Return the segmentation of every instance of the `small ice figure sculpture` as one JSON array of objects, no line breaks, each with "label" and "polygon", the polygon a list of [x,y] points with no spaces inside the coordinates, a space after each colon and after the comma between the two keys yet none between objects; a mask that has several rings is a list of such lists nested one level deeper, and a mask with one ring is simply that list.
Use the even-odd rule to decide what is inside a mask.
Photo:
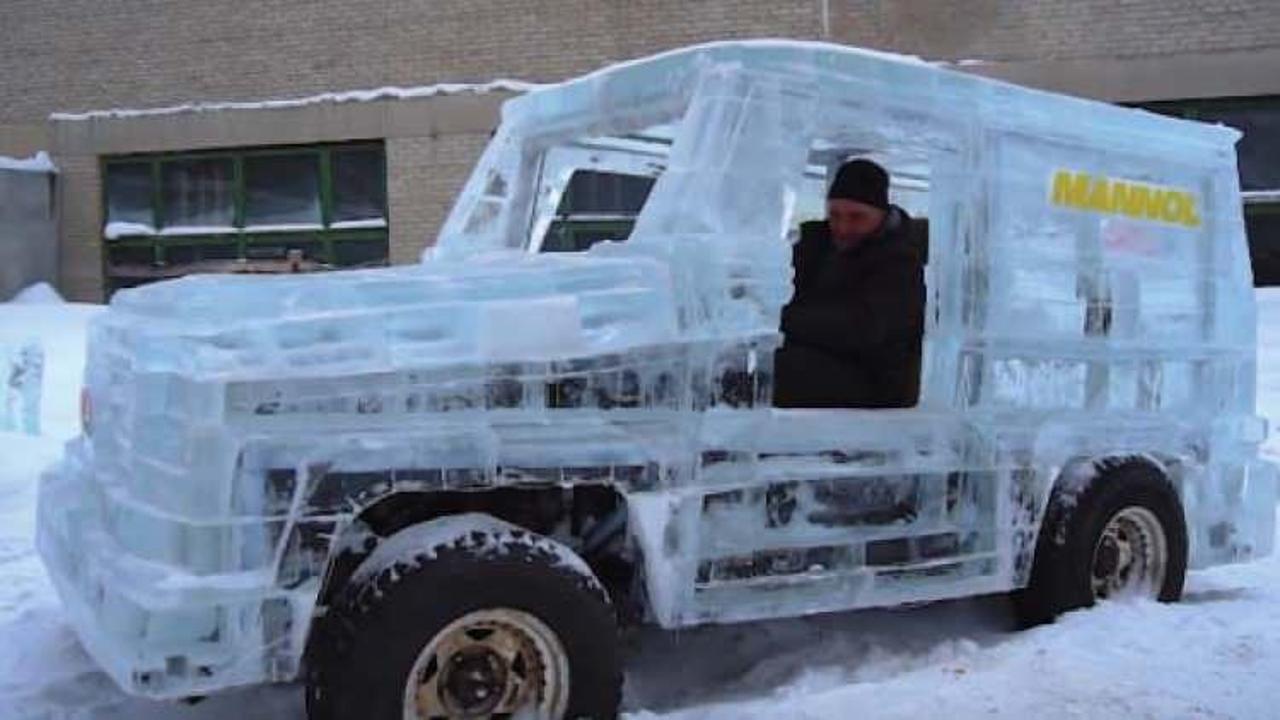
[{"label": "small ice figure sculpture", "polygon": [[0,389],[0,430],[36,435],[40,433],[41,396],[44,358],[41,345],[35,340],[19,345],[7,345],[0,342],[0,356],[4,361],[0,366],[0,373],[5,381]]},{"label": "small ice figure sculpture", "polygon": [[[93,420],[41,484],[39,548],[89,653],[129,692],[169,698],[297,677],[305,656],[314,700],[341,709],[349,698],[392,703],[391,715],[503,712],[496,697],[558,713],[569,677],[602,677],[598,702],[616,701],[617,668],[574,653],[612,641],[615,618],[681,627],[1027,589],[1028,615],[1042,618],[1134,586],[1175,600],[1186,570],[1270,553],[1275,509],[1274,469],[1256,454],[1266,428],[1255,412],[1254,302],[1235,163],[1235,131],[1003,84],[909,59],[824,44],[737,41],[689,48],[604,70],[513,99],[433,247],[420,265],[303,276],[186,278],[118,292],[91,328],[86,380]],[[780,313],[791,294],[791,241],[798,221],[818,218],[831,171],[852,157],[873,158],[891,172],[891,198],[927,224],[926,298],[919,404],[904,409],[776,409],[771,402]],[[388,661],[360,650],[413,642],[386,673],[416,684],[383,698],[343,669]],[[515,606],[453,590],[442,563],[460,563]],[[425,604],[399,620],[391,608],[400,592],[434,598],[447,585],[453,605]],[[495,678],[525,677],[530,664],[490,671],[536,647],[541,682],[508,687]],[[470,696],[440,673],[458,663],[488,679]],[[511,579],[528,571],[549,585]],[[563,690],[527,697],[528,686]]]}]

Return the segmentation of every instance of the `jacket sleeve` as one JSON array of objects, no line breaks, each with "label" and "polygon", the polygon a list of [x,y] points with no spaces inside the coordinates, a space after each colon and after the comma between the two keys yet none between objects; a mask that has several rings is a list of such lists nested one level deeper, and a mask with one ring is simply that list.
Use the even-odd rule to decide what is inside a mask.
[{"label": "jacket sleeve", "polygon": [[792,246],[793,288],[793,300],[801,298],[810,283],[810,275],[815,264],[813,258],[821,241],[822,224],[815,222],[805,222],[800,227],[800,239]]},{"label": "jacket sleeve", "polygon": [[906,337],[917,330],[923,317],[924,305],[923,270],[911,257],[901,256],[885,264],[859,288],[855,295],[834,300],[810,300],[792,303],[785,308],[782,315],[782,331],[788,340],[834,353],[849,354],[876,348],[891,338]]}]

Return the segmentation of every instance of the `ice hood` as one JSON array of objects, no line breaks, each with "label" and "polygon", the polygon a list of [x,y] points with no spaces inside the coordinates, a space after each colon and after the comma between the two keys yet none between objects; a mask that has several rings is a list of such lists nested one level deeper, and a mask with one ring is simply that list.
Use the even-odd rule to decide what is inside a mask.
[{"label": "ice hood", "polygon": [[670,277],[666,266],[657,259],[538,255],[507,252],[461,259],[370,270],[291,276],[194,276],[119,292],[94,330],[92,359],[105,344],[110,354],[126,358],[134,371],[170,372],[195,379],[221,379],[382,371],[407,367],[553,360],[619,352],[672,340],[678,334]]}]

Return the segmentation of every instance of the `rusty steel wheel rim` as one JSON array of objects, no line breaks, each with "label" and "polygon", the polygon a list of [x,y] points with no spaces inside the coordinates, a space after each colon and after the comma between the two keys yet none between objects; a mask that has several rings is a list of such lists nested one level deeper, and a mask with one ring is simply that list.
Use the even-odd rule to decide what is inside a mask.
[{"label": "rusty steel wheel rim", "polygon": [[439,720],[459,718],[499,718],[516,716],[552,720],[564,716],[569,698],[569,667],[562,644],[551,629],[535,616],[520,610],[502,608],[474,611],[457,619],[435,634],[423,648],[407,676],[404,697],[404,720]]},{"label": "rusty steel wheel rim", "polygon": [[1168,543],[1164,528],[1154,513],[1144,507],[1131,506],[1120,510],[1108,521],[1094,549],[1091,576],[1092,591],[1095,600],[1110,598],[1126,594],[1136,594],[1158,597],[1165,580],[1169,557]]}]

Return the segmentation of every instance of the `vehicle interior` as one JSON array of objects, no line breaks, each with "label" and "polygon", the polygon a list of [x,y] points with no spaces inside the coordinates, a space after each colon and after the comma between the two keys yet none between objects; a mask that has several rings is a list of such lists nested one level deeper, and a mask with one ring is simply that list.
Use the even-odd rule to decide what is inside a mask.
[{"label": "vehicle interior", "polygon": [[[603,241],[622,242],[630,236],[638,217],[665,167],[673,130],[671,126],[659,126],[627,136],[579,140],[554,147],[544,153],[538,171],[535,210],[529,235],[530,252],[582,252]],[[797,242],[801,224],[826,219],[826,191],[840,165],[856,158],[871,159],[890,173],[890,202],[906,211],[911,220],[903,238],[925,266],[926,287],[931,287],[929,269],[930,164],[919,146],[877,151],[872,145],[851,143],[844,139],[815,142],[808,159],[791,218],[789,242]]]}]

